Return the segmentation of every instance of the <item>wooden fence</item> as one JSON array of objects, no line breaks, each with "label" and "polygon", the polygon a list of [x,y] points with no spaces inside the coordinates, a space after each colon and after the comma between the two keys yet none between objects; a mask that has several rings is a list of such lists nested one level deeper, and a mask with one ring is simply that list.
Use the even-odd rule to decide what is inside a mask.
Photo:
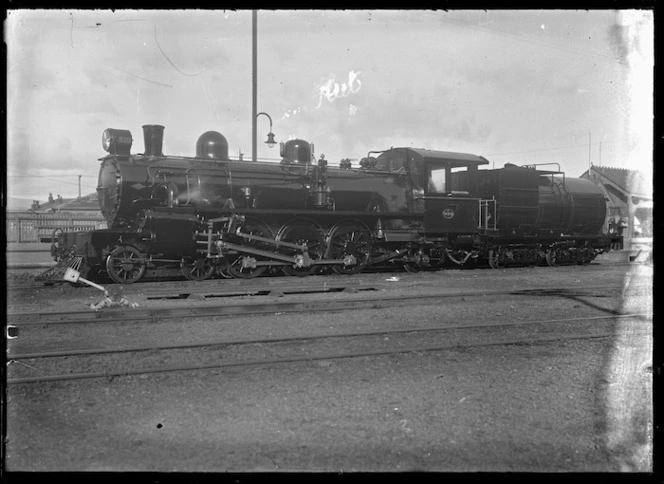
[{"label": "wooden fence", "polygon": [[45,213],[19,212],[6,212],[6,229],[7,243],[50,243],[54,230],[59,228],[65,231],[86,231],[107,228],[107,223],[100,213],[85,213],[67,212]]}]

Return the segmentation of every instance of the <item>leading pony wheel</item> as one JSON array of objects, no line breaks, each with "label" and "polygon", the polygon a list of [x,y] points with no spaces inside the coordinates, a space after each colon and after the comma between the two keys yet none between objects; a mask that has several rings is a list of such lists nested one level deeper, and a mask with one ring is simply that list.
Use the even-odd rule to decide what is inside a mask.
[{"label": "leading pony wheel", "polygon": [[127,245],[117,247],[108,255],[106,262],[106,269],[108,274],[113,281],[122,284],[129,284],[138,281],[146,273],[146,264],[143,256],[139,250],[132,246]]}]

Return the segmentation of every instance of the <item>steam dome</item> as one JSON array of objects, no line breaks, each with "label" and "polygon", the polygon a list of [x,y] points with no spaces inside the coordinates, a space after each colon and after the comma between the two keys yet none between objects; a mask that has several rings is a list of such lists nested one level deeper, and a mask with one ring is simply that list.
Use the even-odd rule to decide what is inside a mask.
[{"label": "steam dome", "polygon": [[207,158],[217,160],[228,161],[228,143],[225,137],[221,133],[214,131],[209,131],[202,134],[198,139],[196,146],[196,157],[201,158]]}]

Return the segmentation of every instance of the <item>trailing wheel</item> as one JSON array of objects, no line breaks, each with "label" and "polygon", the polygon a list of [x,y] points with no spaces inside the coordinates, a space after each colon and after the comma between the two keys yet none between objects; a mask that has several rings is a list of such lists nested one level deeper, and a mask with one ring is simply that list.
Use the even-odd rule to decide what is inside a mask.
[{"label": "trailing wheel", "polygon": [[146,273],[146,264],[143,256],[139,250],[132,246],[127,245],[117,247],[108,255],[106,262],[106,269],[108,274],[113,281],[122,284],[129,284],[137,281]]},{"label": "trailing wheel", "polygon": [[280,252],[292,255],[295,259],[295,263],[290,266],[283,266],[282,270],[286,275],[303,277],[309,275],[319,272],[320,266],[310,264],[310,262],[323,258],[325,249],[325,242],[324,237],[320,230],[312,224],[303,221],[290,223],[284,226],[279,232],[276,240],[301,245],[306,244],[306,251],[303,252],[293,248],[281,249],[280,247]]},{"label": "trailing wheel", "polygon": [[[233,277],[248,279],[257,277],[261,275],[270,267],[266,265],[257,265],[258,258],[249,253],[234,252],[226,255],[227,267],[226,272]],[[254,235],[265,238],[273,238],[273,232],[269,226],[263,221],[258,219],[248,218],[241,226],[240,231],[244,234]],[[253,241],[248,239],[242,243],[248,247],[257,248],[264,248],[259,241]]]},{"label": "trailing wheel", "polygon": [[371,249],[371,234],[362,224],[355,222],[350,222],[345,224],[341,224],[333,228],[329,235],[327,257],[333,259],[342,259],[343,263],[333,266],[333,270],[340,274],[355,274],[361,272],[367,265],[370,257]]},{"label": "trailing wheel", "polygon": [[406,272],[413,273],[418,273],[422,270],[422,266],[414,262],[407,262],[403,264],[403,268],[404,268]]},{"label": "trailing wheel", "polygon": [[418,273],[426,267],[430,267],[430,257],[421,250],[409,250],[406,256],[408,261],[403,263],[403,266],[406,271],[410,273]]},{"label": "trailing wheel", "polygon": [[186,257],[181,264],[181,270],[183,274],[188,280],[197,281],[202,281],[210,278],[214,274],[215,268],[211,259],[204,257],[193,258],[191,257]]}]

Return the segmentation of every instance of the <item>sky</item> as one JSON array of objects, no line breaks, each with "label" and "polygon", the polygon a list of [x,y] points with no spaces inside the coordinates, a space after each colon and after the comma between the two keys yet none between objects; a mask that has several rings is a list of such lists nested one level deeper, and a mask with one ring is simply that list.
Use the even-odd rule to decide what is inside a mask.
[{"label": "sky", "polygon": [[[497,10],[405,11],[392,10],[258,10],[257,111],[269,114],[277,142],[299,137],[314,144],[317,159],[322,153],[332,166],[344,157],[357,161],[370,151],[402,146],[469,153],[485,156],[496,169],[506,164],[558,163],[567,176],[578,177],[592,164],[640,170],[652,177],[653,116],[654,16],[652,10]],[[252,67],[251,10],[10,10],[4,26],[7,49],[7,196],[45,201],[50,193],[69,198],[82,194],[94,193],[102,151],[101,136],[105,128],[130,129],[133,139],[132,153],[143,153],[143,124],[165,125],[163,153],[194,157],[197,138],[208,130],[220,131],[228,140],[230,157],[251,159]],[[267,115],[257,119],[258,159],[279,161],[279,147],[268,148],[264,142],[271,126]]]}]

